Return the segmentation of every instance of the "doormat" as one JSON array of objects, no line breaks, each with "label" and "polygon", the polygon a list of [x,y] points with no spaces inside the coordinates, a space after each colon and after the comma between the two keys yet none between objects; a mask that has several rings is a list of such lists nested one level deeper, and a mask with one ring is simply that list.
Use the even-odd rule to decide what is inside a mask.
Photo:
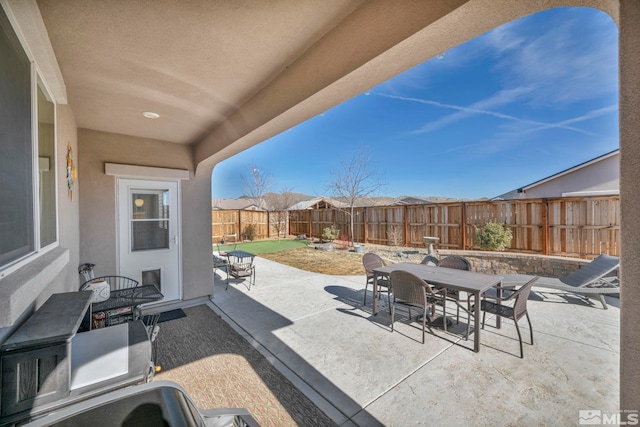
[{"label": "doormat", "polygon": [[158,318],[158,323],[160,323],[185,317],[186,317],[186,313],[181,309],[176,309],[174,310],[167,311],[161,313],[159,319]]}]

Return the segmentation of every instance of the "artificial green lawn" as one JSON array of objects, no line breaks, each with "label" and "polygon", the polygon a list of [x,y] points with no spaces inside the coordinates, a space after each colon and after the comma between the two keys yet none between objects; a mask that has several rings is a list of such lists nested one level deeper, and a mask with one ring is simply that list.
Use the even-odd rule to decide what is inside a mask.
[{"label": "artificial green lawn", "polygon": [[[239,243],[235,246],[237,250],[243,250],[255,254],[274,252],[289,250],[304,247],[309,244],[309,240],[292,240],[290,239],[286,240],[267,240],[243,243]],[[224,244],[219,246],[219,250],[224,251],[233,250],[234,245]],[[213,250],[217,252],[218,250],[217,245],[213,245]]]}]

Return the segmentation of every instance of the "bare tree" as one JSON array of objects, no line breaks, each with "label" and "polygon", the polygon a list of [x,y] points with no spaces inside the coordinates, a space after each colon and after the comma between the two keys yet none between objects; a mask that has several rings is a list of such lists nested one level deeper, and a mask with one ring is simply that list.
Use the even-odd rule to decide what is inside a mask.
[{"label": "bare tree", "polygon": [[388,238],[396,249],[399,249],[399,244],[402,240],[403,235],[403,231],[401,227],[395,224],[390,226],[387,231]]},{"label": "bare tree", "polygon": [[288,219],[289,213],[288,209],[293,205],[293,195],[290,188],[286,187],[282,189],[281,194],[273,194],[270,201],[270,220],[273,226],[276,230],[279,238],[280,238],[281,233],[286,237]]},{"label": "bare tree", "polygon": [[381,181],[382,175],[370,166],[370,157],[368,152],[365,147],[361,147],[349,162],[342,161],[340,170],[336,171],[330,171],[331,181],[329,185],[328,192],[331,196],[346,203],[347,207],[342,210],[347,213],[349,220],[349,240],[353,245],[354,233],[354,225],[355,205],[358,199],[372,196],[385,184]]},{"label": "bare tree", "polygon": [[258,208],[267,210],[266,204],[263,196],[268,192],[271,185],[271,176],[267,171],[258,168],[252,161],[249,167],[249,173],[241,175],[246,195],[251,198]]}]

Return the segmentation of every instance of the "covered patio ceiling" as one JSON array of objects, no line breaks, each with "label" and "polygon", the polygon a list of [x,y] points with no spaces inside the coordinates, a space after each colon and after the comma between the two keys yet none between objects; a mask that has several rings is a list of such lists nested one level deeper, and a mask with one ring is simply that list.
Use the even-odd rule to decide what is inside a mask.
[{"label": "covered patio ceiling", "polygon": [[[500,24],[547,7],[566,5],[564,1],[535,1],[510,3],[508,7],[492,0],[405,0],[401,2],[352,0],[284,0],[264,1],[152,0],[87,2],[82,0],[36,0],[63,77],[69,103],[73,109],[78,127],[192,145],[195,150],[194,166],[208,158],[219,161],[268,138],[353,96],[415,65]],[[606,1],[590,0],[573,2],[598,7],[611,6]],[[147,110],[161,116],[153,121],[142,116]]]}]

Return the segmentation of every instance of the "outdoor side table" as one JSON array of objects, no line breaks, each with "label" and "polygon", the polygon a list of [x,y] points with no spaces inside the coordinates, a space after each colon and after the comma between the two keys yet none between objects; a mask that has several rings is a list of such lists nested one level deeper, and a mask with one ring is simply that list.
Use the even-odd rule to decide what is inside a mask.
[{"label": "outdoor side table", "polygon": [[[248,289],[250,290],[252,284],[255,284],[255,268],[254,264],[255,254],[250,253],[242,250],[227,251],[227,256],[229,263],[228,271],[229,275],[237,279],[248,279],[249,284]],[[228,288],[228,278],[227,280],[227,290]]]},{"label": "outdoor side table", "polygon": [[135,287],[111,291],[110,297],[105,301],[92,304],[92,310],[94,314],[99,313],[104,313],[105,326],[110,326],[128,321],[133,320],[135,316],[135,312],[140,305],[161,300],[164,296],[155,285],[149,284]]}]

